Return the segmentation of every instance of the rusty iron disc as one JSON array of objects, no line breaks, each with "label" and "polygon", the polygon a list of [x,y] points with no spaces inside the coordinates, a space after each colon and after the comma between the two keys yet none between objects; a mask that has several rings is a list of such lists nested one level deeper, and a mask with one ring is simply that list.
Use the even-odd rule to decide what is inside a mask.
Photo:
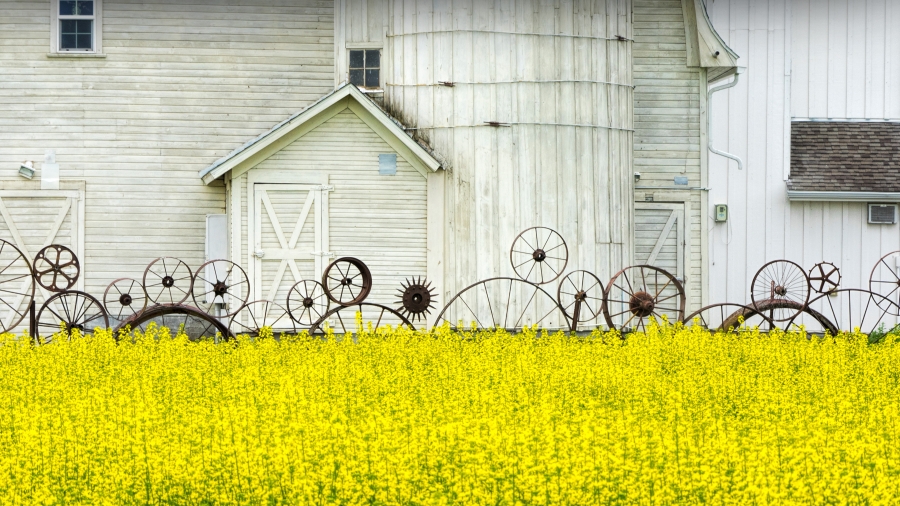
[{"label": "rusty iron disc", "polygon": [[155,304],[177,305],[186,301],[191,294],[193,274],[188,265],[182,260],[172,257],[160,257],[150,263],[145,270],[142,281],[148,300]]},{"label": "rusty iron disc", "polygon": [[294,322],[290,317],[287,309],[276,303],[265,300],[259,300],[245,304],[240,311],[232,316],[229,323],[229,328],[234,335],[247,334],[257,338],[264,327],[270,328],[275,336],[285,332],[296,334],[298,330]]},{"label": "rusty iron disc", "polygon": [[51,244],[41,249],[35,257],[33,264],[33,271],[36,282],[45,289],[57,293],[68,290],[75,286],[80,274],[80,263],[74,252],[67,247],[56,244]]},{"label": "rusty iron disc", "polygon": [[[220,259],[209,261],[203,264],[194,272],[192,280],[192,298],[196,307],[209,314],[224,318],[233,316],[242,308],[249,298],[250,286],[249,279],[244,270],[234,262]],[[224,308],[224,313],[217,315],[212,314],[217,307]]]},{"label": "rusty iron disc", "polygon": [[814,265],[810,270],[808,276],[812,290],[820,294],[825,294],[835,290],[840,286],[841,276],[840,270],[831,262],[821,262]]},{"label": "rusty iron disc", "polygon": [[50,343],[54,334],[64,330],[68,333],[77,328],[82,334],[93,331],[96,327],[109,328],[108,317],[101,302],[87,293],[73,290],[58,293],[50,297],[42,306],[36,317],[36,344]]},{"label": "rusty iron disc", "polygon": [[176,336],[180,329],[194,342],[204,338],[217,338],[217,334],[221,339],[228,340],[234,338],[226,324],[199,309],[188,305],[176,304],[158,304],[150,307],[143,311],[120,323],[114,332],[116,338],[120,339],[120,333],[126,330],[145,332],[152,322],[161,327],[169,328],[172,337]]},{"label": "rusty iron disc", "polygon": [[614,276],[607,285],[604,297],[604,316],[609,329],[619,328],[630,330],[645,330],[647,321],[652,317],[661,322],[664,314],[671,323],[683,321],[685,312],[686,298],[683,286],[673,275],[663,269],[647,265],[639,265],[625,268]]},{"label": "rusty iron disc", "polygon": [[340,305],[348,306],[361,304],[370,293],[372,286],[372,276],[366,264],[358,259],[350,257],[342,257],[331,262],[325,270],[322,277],[322,284],[329,299]]},{"label": "rusty iron disc", "polygon": [[32,273],[32,265],[22,252],[14,244],[0,239],[0,333],[10,332],[14,330],[29,312],[30,305],[34,299],[35,279]]},{"label": "rusty iron disc", "polygon": [[341,305],[328,311],[311,326],[309,330],[310,335],[324,332],[324,325],[327,320],[334,320],[328,323],[333,326],[334,333],[359,333],[356,320],[357,313],[361,314],[363,325],[363,331],[368,331],[370,324],[373,332],[387,325],[397,326],[404,325],[415,331],[414,325],[402,314],[398,311],[385,305],[370,303],[361,303],[352,305]]},{"label": "rusty iron disc", "polygon": [[559,233],[552,229],[544,227],[532,227],[520,233],[515,239],[510,250],[510,261],[516,276],[525,281],[539,285],[549,283],[560,277],[566,268],[568,257],[568,251],[567,244]]},{"label": "rusty iron disc", "polygon": [[143,286],[138,280],[127,278],[120,278],[109,284],[104,293],[103,302],[105,308],[108,315],[116,321],[122,321],[144,310],[147,306],[148,299]]},{"label": "rusty iron disc", "polygon": [[303,327],[308,327],[312,325],[321,318],[329,309],[331,301],[326,292],[324,285],[314,280],[302,280],[293,285],[289,291],[287,299],[287,310],[291,319]]},{"label": "rusty iron disc", "polygon": [[567,274],[559,283],[557,293],[557,300],[569,318],[573,320],[573,324],[588,322],[595,319],[602,313],[604,305],[604,296],[605,288],[599,278],[589,271],[580,270]]},{"label": "rusty iron disc", "polygon": [[412,280],[407,279],[402,285],[402,289],[399,296],[401,306],[398,310],[412,321],[422,321],[429,314],[434,307],[432,303],[434,300],[434,290],[429,283],[424,278],[420,277]]},{"label": "rusty iron disc", "polygon": [[[776,260],[767,263],[757,272],[751,283],[751,302],[753,307],[760,307],[764,301],[790,301],[797,305],[784,305],[770,304],[766,307],[779,309],[778,314],[772,313],[768,315],[774,322],[783,322],[788,321],[800,313],[809,300],[810,296],[810,281],[804,269],[794,262],[786,260]],[[796,308],[796,313],[791,313],[791,308]]]}]

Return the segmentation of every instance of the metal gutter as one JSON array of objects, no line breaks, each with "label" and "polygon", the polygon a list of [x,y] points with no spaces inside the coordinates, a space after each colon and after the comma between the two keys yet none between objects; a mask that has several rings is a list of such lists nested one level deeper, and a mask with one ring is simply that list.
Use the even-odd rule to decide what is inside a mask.
[{"label": "metal gutter", "polygon": [[900,202],[900,192],[862,192],[840,191],[819,191],[787,190],[788,199],[791,201],[834,202],[895,203]]}]

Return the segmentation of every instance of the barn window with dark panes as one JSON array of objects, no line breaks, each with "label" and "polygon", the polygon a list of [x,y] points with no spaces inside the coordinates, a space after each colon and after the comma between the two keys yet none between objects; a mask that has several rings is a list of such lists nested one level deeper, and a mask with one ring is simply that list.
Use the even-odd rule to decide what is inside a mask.
[{"label": "barn window with dark panes", "polygon": [[370,88],[380,88],[380,50],[376,49],[367,49],[365,50],[351,50],[349,61],[349,77],[350,83],[359,87]]},{"label": "barn window with dark panes", "polygon": [[94,34],[95,8],[93,0],[60,0],[58,13],[59,27],[59,51],[94,51]]}]

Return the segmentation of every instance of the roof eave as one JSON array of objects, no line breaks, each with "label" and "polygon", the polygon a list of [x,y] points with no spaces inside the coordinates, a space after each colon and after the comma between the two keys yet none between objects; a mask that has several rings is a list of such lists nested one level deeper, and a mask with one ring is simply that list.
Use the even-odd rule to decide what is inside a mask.
[{"label": "roof eave", "polygon": [[830,202],[849,202],[872,203],[895,203],[900,202],[900,192],[871,192],[849,191],[822,191],[796,190],[788,189],[787,193],[789,201]]}]

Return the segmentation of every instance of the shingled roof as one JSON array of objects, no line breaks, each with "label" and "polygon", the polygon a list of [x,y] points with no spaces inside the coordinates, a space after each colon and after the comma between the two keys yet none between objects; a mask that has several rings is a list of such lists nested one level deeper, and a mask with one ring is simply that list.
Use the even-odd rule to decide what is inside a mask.
[{"label": "shingled roof", "polygon": [[900,192],[900,123],[874,122],[791,122],[791,166],[789,184],[789,190],[851,192]]}]

